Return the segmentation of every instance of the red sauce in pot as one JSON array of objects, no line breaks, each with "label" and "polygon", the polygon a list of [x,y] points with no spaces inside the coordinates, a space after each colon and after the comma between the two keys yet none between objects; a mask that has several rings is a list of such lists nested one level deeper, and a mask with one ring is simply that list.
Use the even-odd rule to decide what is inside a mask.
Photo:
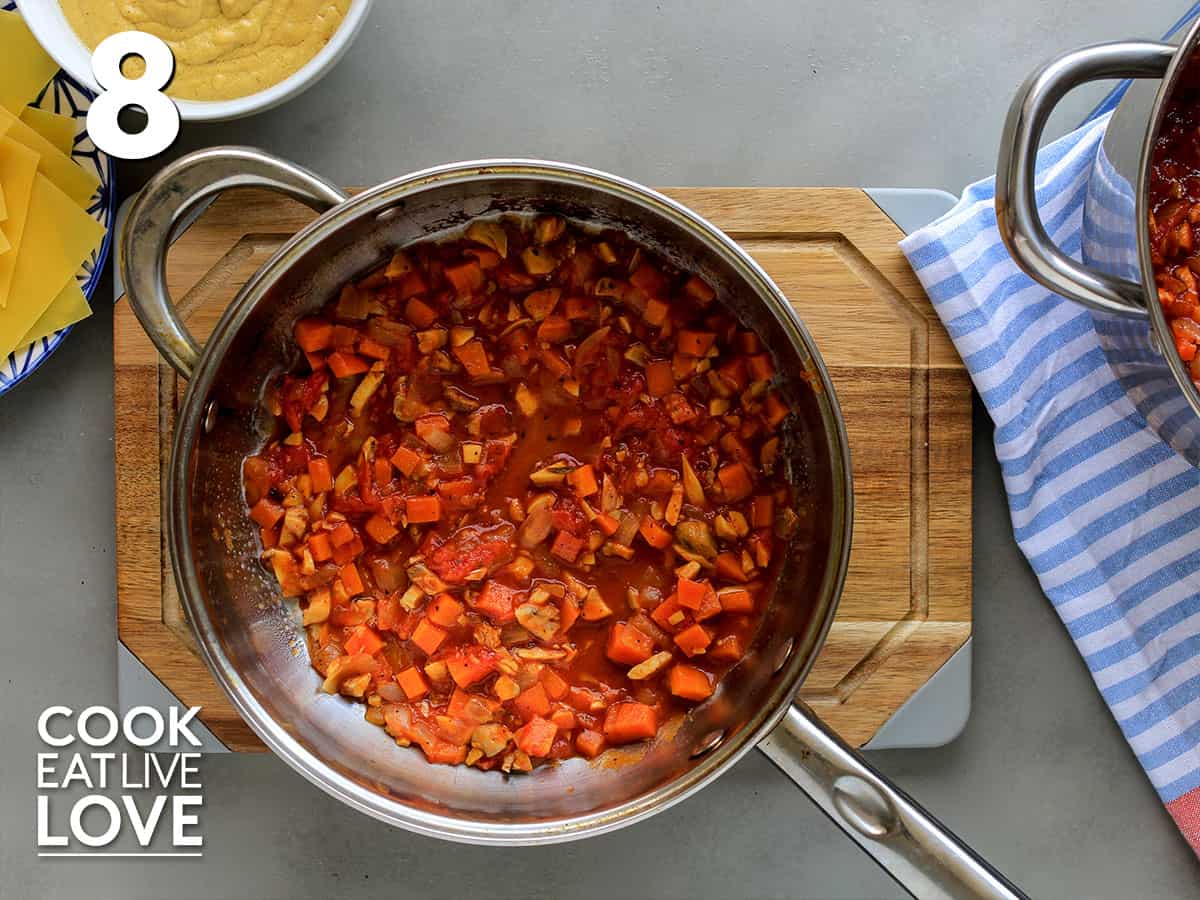
[{"label": "red sauce in pot", "polygon": [[674,268],[619,233],[583,231],[559,218],[475,220],[457,238],[405,247],[386,265],[350,285],[318,315],[297,321],[293,335],[306,363],[278,380],[268,400],[279,421],[278,437],[244,464],[246,500],[283,595],[300,599],[313,666],[324,678],[323,689],[363,701],[366,716],[404,744],[417,744],[431,762],[513,770],[652,738],[669,717],[709,698],[722,675],[739,661],[758,627],[796,515],[778,456],[787,407],[773,387],[774,365],[756,336],[725,312],[704,280]]}]

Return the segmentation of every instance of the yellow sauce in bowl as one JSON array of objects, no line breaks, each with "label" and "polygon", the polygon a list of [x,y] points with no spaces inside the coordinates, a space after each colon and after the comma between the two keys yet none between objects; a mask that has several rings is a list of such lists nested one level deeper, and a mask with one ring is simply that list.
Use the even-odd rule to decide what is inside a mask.
[{"label": "yellow sauce in bowl", "polygon": [[[167,93],[180,99],[206,101],[227,100],[247,96],[273,86],[299,70],[321,50],[340,27],[352,0],[59,0],[64,15],[81,40],[92,49],[111,34],[132,30],[146,31],[163,39],[175,53],[176,71]],[[127,75],[135,78],[142,72],[139,59],[126,64]]]}]

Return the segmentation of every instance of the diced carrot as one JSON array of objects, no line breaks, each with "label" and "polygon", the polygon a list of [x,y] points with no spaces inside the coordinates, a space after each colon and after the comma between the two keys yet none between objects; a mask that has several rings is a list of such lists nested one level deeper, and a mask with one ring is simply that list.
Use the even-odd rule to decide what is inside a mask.
[{"label": "diced carrot", "polygon": [[577,296],[567,298],[565,305],[564,312],[567,319],[572,321],[580,319],[591,319],[596,316],[597,304],[594,298]]},{"label": "diced carrot", "polygon": [[518,748],[522,750],[531,757],[545,757],[549,755],[555,738],[557,734],[557,728],[553,722],[540,717],[536,717],[514,733],[514,740]]},{"label": "diced carrot", "polygon": [[708,305],[716,296],[714,289],[697,276],[691,276],[684,286],[684,293],[702,306]]},{"label": "diced carrot", "polygon": [[559,601],[560,619],[559,634],[566,634],[573,626],[580,616],[580,609],[575,600],[569,597],[566,597]]},{"label": "diced carrot", "polygon": [[671,533],[662,528],[653,518],[645,514],[639,526],[639,531],[648,544],[658,549],[663,549],[669,546],[672,541]]},{"label": "diced carrot", "polygon": [[755,496],[751,504],[750,525],[755,528],[769,528],[774,526],[774,497],[770,495]]},{"label": "diced carrot", "polygon": [[440,520],[442,512],[441,501],[438,496],[423,496],[421,497],[411,497],[406,499],[406,515],[409,522],[419,524],[436,522]]},{"label": "diced carrot", "polygon": [[417,295],[427,293],[428,286],[422,273],[415,268],[405,274],[398,286],[398,299],[406,300]]},{"label": "diced carrot", "polygon": [[495,251],[477,247],[472,247],[465,250],[465,254],[474,258],[479,264],[482,269],[487,270],[494,268],[500,264],[502,257]]},{"label": "diced carrot", "polygon": [[574,729],[577,723],[576,717],[571,710],[564,708],[558,708],[551,713],[550,719],[561,732],[568,732]]},{"label": "diced carrot", "polygon": [[316,532],[309,536],[307,544],[314,561],[319,563],[329,560],[333,554],[333,550],[328,532]]},{"label": "diced carrot", "polygon": [[250,514],[251,518],[262,528],[271,528],[285,515],[284,507],[265,497],[258,501],[251,509]]},{"label": "diced carrot", "polygon": [[745,361],[741,356],[721,366],[717,371],[721,379],[729,385],[734,392],[739,393],[749,385],[749,379]]},{"label": "diced carrot", "polygon": [[738,555],[727,551],[718,554],[715,563],[717,574],[727,580],[746,582],[747,578]]},{"label": "diced carrot", "polygon": [[293,332],[297,344],[304,352],[314,352],[326,349],[332,345],[333,325],[324,319],[313,317],[299,319],[295,324]]},{"label": "diced carrot", "polygon": [[776,392],[772,391],[767,395],[765,403],[765,418],[769,425],[776,427],[786,418],[790,411],[786,404],[782,401]]},{"label": "diced carrot", "polygon": [[647,303],[645,308],[642,313],[644,320],[649,324],[656,327],[661,326],[667,319],[669,311],[669,306],[664,302],[655,298],[651,298]]},{"label": "diced carrot", "polygon": [[440,627],[430,622],[427,618],[423,618],[416,627],[410,640],[428,655],[432,655],[440,646],[447,636],[447,632]]},{"label": "diced carrot", "polygon": [[328,460],[324,458],[310,458],[307,465],[308,472],[312,483],[312,490],[315,495],[332,490],[333,480]]},{"label": "diced carrot", "polygon": [[723,610],[721,602],[714,590],[709,590],[702,599],[700,607],[694,611],[693,616],[697,622],[704,621],[720,614]]},{"label": "diced carrot", "polygon": [[567,476],[567,481],[574,489],[578,497],[585,498],[597,492],[599,488],[593,466],[588,463],[571,471]]},{"label": "diced carrot", "polygon": [[539,716],[549,716],[552,707],[550,700],[543,685],[539,682],[521,691],[518,696],[511,701],[514,709],[524,720],[528,721]]},{"label": "diced carrot", "polygon": [[729,431],[722,436],[719,442],[721,449],[736,462],[753,464],[754,454],[736,433]]},{"label": "diced carrot", "polygon": [[428,686],[420,670],[416,666],[411,666],[395,676],[396,681],[408,700],[413,701],[418,700],[428,692]]},{"label": "diced carrot", "polygon": [[383,515],[375,514],[365,522],[364,529],[371,538],[380,544],[387,544],[400,532]]},{"label": "diced carrot", "polygon": [[437,321],[437,312],[433,307],[416,297],[409,297],[405,307],[405,316],[416,328],[427,329]]},{"label": "diced carrot", "polygon": [[682,381],[690,377],[695,370],[697,362],[696,359],[676,352],[672,357],[671,364],[671,369],[673,377],[676,381]]},{"label": "diced carrot", "polygon": [[356,539],[356,534],[353,528],[346,522],[342,522],[333,529],[330,534],[332,544],[336,547],[340,547],[348,544]]},{"label": "diced carrot", "polygon": [[354,347],[359,337],[360,332],[355,328],[344,325],[335,325],[332,332],[331,341],[332,346],[336,349],[349,352],[353,352]]},{"label": "diced carrot", "polygon": [[335,546],[333,556],[333,562],[340,566],[344,565],[353,561],[362,553],[365,548],[361,539],[356,534],[354,538],[350,543],[339,546]]},{"label": "diced carrot", "polygon": [[742,462],[726,464],[717,471],[717,478],[724,491],[724,497],[729,502],[737,502],[750,495],[753,490],[753,483],[748,469]]},{"label": "diced carrot", "polygon": [[655,267],[647,263],[642,263],[630,276],[630,283],[646,294],[652,296],[659,296],[667,289],[669,282],[666,276]]},{"label": "diced carrot", "polygon": [[584,541],[569,532],[559,530],[551,547],[551,554],[568,563],[574,563],[583,549]]},{"label": "diced carrot", "polygon": [[606,536],[611,536],[619,529],[619,523],[617,519],[608,513],[599,513],[595,518],[594,522],[601,532]]},{"label": "diced carrot", "polygon": [[716,662],[729,663],[736,662],[741,659],[743,652],[741,642],[738,636],[734,634],[729,634],[721,637],[716,640],[706,654],[707,658]]},{"label": "diced carrot", "polygon": [[278,530],[273,528],[260,528],[260,539],[263,545],[264,549],[269,549],[274,547],[278,544],[279,534]]},{"label": "diced carrot", "polygon": [[706,595],[713,592],[712,587],[705,582],[694,581],[678,575],[676,595],[681,606],[694,610],[700,609],[705,599]]},{"label": "diced carrot", "polygon": [[607,657],[617,663],[632,666],[644,661],[652,655],[654,646],[653,640],[639,629],[623,622],[618,622],[611,625],[606,650]]},{"label": "diced carrot", "polygon": [[679,630],[688,620],[687,610],[680,602],[676,594],[672,594],[657,606],[650,614],[650,618],[658,625],[665,630],[671,632]]},{"label": "diced carrot", "polygon": [[308,363],[313,372],[321,370],[327,367],[326,356],[318,352],[305,352],[305,357]]},{"label": "diced carrot", "polygon": [[392,479],[392,466],[389,460],[381,456],[375,459],[373,466],[373,474],[376,485],[387,485]]},{"label": "diced carrot", "polygon": [[569,683],[553,669],[547,668],[543,670],[541,677],[541,682],[545,689],[546,694],[553,700],[560,700],[567,695],[569,688]]},{"label": "diced carrot", "polygon": [[347,653],[351,655],[361,654],[373,655],[383,648],[383,641],[375,631],[366,625],[359,625],[346,641],[344,646]]},{"label": "diced carrot", "polygon": [[677,350],[682,355],[696,358],[705,356],[715,343],[716,335],[710,332],[700,332],[685,329],[679,331],[677,338]]},{"label": "diced carrot", "polygon": [[543,349],[539,354],[539,358],[542,364],[549,374],[556,378],[562,378],[570,374],[572,370],[571,365],[560,354],[549,349]]},{"label": "diced carrot", "polygon": [[541,322],[552,313],[559,301],[561,294],[561,288],[549,288],[529,293],[523,302],[524,308],[535,321]]},{"label": "diced carrot", "polygon": [[452,348],[452,352],[464,367],[468,374],[475,378],[488,374],[491,368],[487,353],[481,340],[475,338],[460,346]]},{"label": "diced carrot", "polygon": [[668,687],[673,695],[686,699],[696,701],[707,699],[713,693],[713,685],[710,676],[702,670],[680,663],[672,667],[668,675]]},{"label": "diced carrot", "polygon": [[459,295],[471,295],[483,287],[485,281],[482,269],[477,260],[471,260],[456,266],[448,266],[444,269],[444,273]]},{"label": "diced carrot", "polygon": [[445,660],[454,682],[460,687],[465,688],[486,677],[496,669],[496,653],[481,646],[473,646],[465,648],[461,648]]},{"label": "diced carrot", "polygon": [[750,591],[745,588],[735,588],[721,591],[718,595],[722,610],[731,613],[752,613],[755,607],[754,598]]},{"label": "diced carrot", "polygon": [[667,395],[675,390],[676,384],[671,363],[665,360],[652,360],[647,363],[645,369],[645,375],[647,386],[647,391],[651,396],[660,397]]},{"label": "diced carrot", "polygon": [[355,354],[341,351],[336,351],[328,356],[327,360],[330,369],[337,378],[345,378],[366,372],[369,368],[367,362]]},{"label": "diced carrot", "polygon": [[738,339],[738,347],[743,354],[752,355],[761,351],[761,344],[756,333],[749,331],[739,332]]},{"label": "diced carrot", "polygon": [[443,592],[436,597],[429,607],[426,614],[428,619],[438,626],[449,628],[456,625],[464,609],[463,604],[451,595]]},{"label": "diced carrot", "polygon": [[516,603],[522,592],[494,580],[489,580],[475,599],[470,603],[474,609],[491,619],[494,624],[501,625],[514,621]]},{"label": "diced carrot", "polygon": [[626,701],[615,704],[608,709],[603,726],[604,737],[609,743],[618,745],[653,738],[657,731],[657,717],[653,707],[639,702]]},{"label": "diced carrot", "polygon": [[391,353],[391,348],[380,343],[368,337],[363,336],[358,343],[358,352],[362,355],[376,360],[387,361]]},{"label": "diced carrot", "polygon": [[551,315],[542,321],[537,330],[536,334],[538,341],[551,344],[560,343],[568,339],[571,335],[572,330],[570,321],[564,316],[558,315]]},{"label": "diced carrot", "polygon": [[1181,336],[1175,335],[1175,344],[1177,352],[1184,362],[1190,362],[1197,356],[1197,344]]},{"label": "diced carrot", "polygon": [[350,596],[355,596],[364,592],[365,588],[355,564],[351,562],[341,566],[339,570],[338,575],[347,591]]},{"label": "diced carrot", "polygon": [[712,636],[704,627],[698,624],[694,624],[674,636],[674,641],[687,656],[694,656],[703,653],[711,642]]},{"label": "diced carrot", "polygon": [[407,447],[402,446],[395,451],[390,460],[395,467],[406,476],[411,477],[416,470],[424,461],[423,457],[415,451]]},{"label": "diced carrot", "polygon": [[747,361],[751,378],[756,381],[768,380],[774,376],[775,372],[774,366],[768,354],[763,353],[750,356]]},{"label": "diced carrot", "polygon": [[589,758],[595,758],[604,748],[604,736],[599,732],[588,729],[584,729],[578,733],[575,740],[575,744],[580,753]]}]

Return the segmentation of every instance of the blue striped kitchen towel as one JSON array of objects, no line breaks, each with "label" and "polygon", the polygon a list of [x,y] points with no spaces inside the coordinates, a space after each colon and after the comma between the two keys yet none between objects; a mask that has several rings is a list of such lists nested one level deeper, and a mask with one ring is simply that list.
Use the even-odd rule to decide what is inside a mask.
[{"label": "blue striped kitchen towel", "polygon": [[[1051,293],[1025,276],[1007,254],[996,227],[993,178],[969,186],[956,208],[900,243],[963,359],[995,425],[995,444],[1008,496],[1016,539],[1079,649],[1129,743],[1190,845],[1200,855],[1200,472],[1153,432],[1110,366],[1101,340],[1105,329],[1124,327]],[[1083,196],[1093,158],[1111,113],[1102,112],[1078,130],[1041,150],[1037,164],[1037,195],[1042,218],[1058,246],[1079,257]]]}]

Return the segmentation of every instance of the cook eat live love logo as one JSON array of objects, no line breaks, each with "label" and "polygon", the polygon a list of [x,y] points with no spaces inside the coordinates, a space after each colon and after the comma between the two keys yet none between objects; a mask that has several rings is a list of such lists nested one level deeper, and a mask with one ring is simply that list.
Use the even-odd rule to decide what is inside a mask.
[{"label": "cook eat live love logo", "polygon": [[[37,753],[37,844],[40,856],[202,856],[203,838],[198,832],[200,807],[204,804],[199,770],[200,753],[186,749],[202,746],[190,725],[200,708],[169,708],[166,714],[147,706],[133,707],[122,718],[105,706],[90,706],[77,714],[66,706],[50,706],[40,715],[37,724],[40,740],[56,750]],[[139,749],[166,745],[170,752],[118,752],[103,750],[121,738]],[[136,839],[138,850],[122,852],[106,850],[123,834],[131,831]],[[147,850],[160,834],[164,842],[169,835],[171,851]],[[66,751],[80,742],[88,749],[72,752]],[[90,792],[77,797],[80,789]]]}]

